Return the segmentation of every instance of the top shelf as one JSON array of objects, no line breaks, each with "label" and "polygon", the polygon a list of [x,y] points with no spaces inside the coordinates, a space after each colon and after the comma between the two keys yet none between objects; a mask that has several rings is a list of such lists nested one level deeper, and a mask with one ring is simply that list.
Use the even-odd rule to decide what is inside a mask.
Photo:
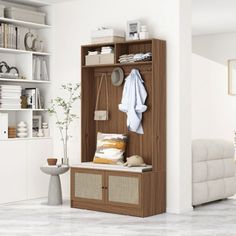
[{"label": "top shelf", "polygon": [[28,27],[32,29],[50,29],[51,27],[51,26],[43,24],[38,24],[36,23],[23,21],[11,19],[9,18],[0,17],[0,22],[13,24],[17,26]]},{"label": "top shelf", "polygon": [[123,42],[118,42],[98,43],[92,44],[94,43],[83,45],[82,46],[83,48],[92,47],[97,47],[108,46],[123,45],[138,44],[151,44],[154,39],[146,39],[144,40],[127,40]]},{"label": "top shelf", "polygon": [[[144,40],[133,40],[121,42],[106,43],[96,44],[82,45],[81,49],[82,55],[82,67],[85,68],[94,67],[115,66],[137,66],[146,64],[152,65],[152,61],[144,61],[146,60],[123,64],[119,63],[119,60],[122,55],[137,54],[144,53],[142,54],[148,53],[152,53],[154,46],[161,40],[155,39],[148,39]],[[89,51],[93,51],[96,50],[100,52],[102,51],[102,46],[110,46],[114,48],[114,52],[112,56],[112,54],[107,58],[108,57],[103,58],[103,56],[95,57],[86,57],[89,53]],[[109,63],[109,62],[114,64],[108,64],[104,65],[104,63]],[[93,64],[98,64],[96,65]]]}]

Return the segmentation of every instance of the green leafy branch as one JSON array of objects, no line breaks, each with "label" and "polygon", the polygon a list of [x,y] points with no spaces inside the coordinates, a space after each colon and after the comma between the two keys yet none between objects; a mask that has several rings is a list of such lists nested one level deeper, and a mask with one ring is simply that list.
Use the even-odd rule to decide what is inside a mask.
[{"label": "green leafy branch", "polygon": [[[73,85],[71,83],[65,84],[61,85],[61,88],[67,93],[66,98],[64,98],[59,96],[54,99],[51,100],[51,105],[49,109],[48,110],[49,113],[55,116],[56,120],[56,124],[60,132],[62,143],[63,141],[63,146],[66,147],[69,136],[68,131],[71,124],[74,120],[78,118],[78,117],[79,116],[74,113],[72,113],[72,110],[74,103],[80,99],[80,85],[81,84],[77,83]],[[65,115],[59,118],[59,114],[61,114],[61,112]]]}]

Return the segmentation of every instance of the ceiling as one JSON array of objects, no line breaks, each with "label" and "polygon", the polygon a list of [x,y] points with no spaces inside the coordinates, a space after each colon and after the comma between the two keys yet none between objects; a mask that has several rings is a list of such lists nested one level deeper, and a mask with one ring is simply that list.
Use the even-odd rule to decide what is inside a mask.
[{"label": "ceiling", "polygon": [[192,35],[201,35],[212,34],[223,33],[236,32],[236,0],[192,0]]}]

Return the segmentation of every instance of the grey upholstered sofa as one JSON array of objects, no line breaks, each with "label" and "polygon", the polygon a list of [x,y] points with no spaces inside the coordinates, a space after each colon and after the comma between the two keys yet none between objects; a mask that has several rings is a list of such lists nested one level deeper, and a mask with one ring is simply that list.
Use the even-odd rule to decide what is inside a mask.
[{"label": "grey upholstered sofa", "polygon": [[223,140],[194,140],[192,143],[192,152],[193,174],[193,187],[192,202],[193,206],[208,202],[226,198],[231,196],[236,193],[236,186],[235,167],[236,165],[234,159],[234,148],[233,143]]}]

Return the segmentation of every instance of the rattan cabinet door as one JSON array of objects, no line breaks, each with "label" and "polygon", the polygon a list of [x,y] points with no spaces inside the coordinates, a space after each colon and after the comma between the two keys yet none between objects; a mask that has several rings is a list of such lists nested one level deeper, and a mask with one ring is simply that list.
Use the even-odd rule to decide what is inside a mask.
[{"label": "rattan cabinet door", "polygon": [[104,190],[103,186],[104,180],[104,173],[99,171],[83,170],[78,170],[74,172],[74,196],[75,200],[95,201],[102,202],[104,201]]},{"label": "rattan cabinet door", "polygon": [[120,173],[108,172],[106,176],[107,194],[107,202],[108,204],[119,205],[129,206],[131,205],[135,207],[136,207],[140,206],[141,190],[141,178],[139,174],[125,173]]}]

